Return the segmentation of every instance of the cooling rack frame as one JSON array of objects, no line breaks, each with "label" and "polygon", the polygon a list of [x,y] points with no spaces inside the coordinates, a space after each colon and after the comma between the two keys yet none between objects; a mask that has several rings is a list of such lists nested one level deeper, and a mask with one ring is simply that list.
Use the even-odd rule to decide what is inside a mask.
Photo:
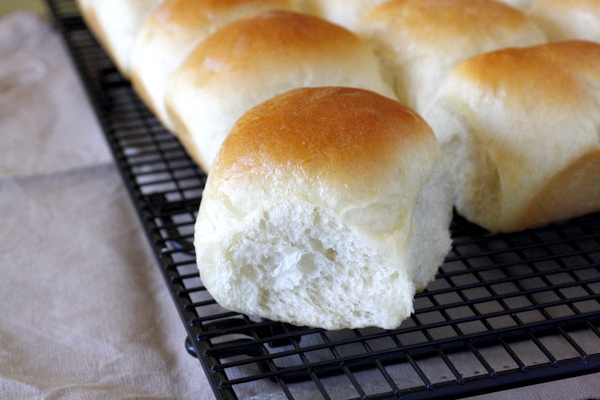
[{"label": "cooling rack frame", "polygon": [[[302,398],[308,390],[319,398],[374,399],[400,398],[411,399],[460,398],[582,375],[600,372],[600,215],[596,214],[511,235],[492,235],[455,216],[452,227],[453,247],[435,281],[415,299],[416,313],[394,332],[375,329],[329,332],[312,328],[302,328],[238,314],[220,308],[202,286],[196,269],[192,246],[193,226],[206,177],[187,155],[176,138],[166,131],[139,99],[86,28],[73,0],[46,0],[77,68],[148,238],[187,333],[185,349],[199,360],[218,399],[230,400],[244,398],[247,388],[264,385],[266,390],[288,399]],[[335,389],[343,381],[348,389],[343,394]]]}]

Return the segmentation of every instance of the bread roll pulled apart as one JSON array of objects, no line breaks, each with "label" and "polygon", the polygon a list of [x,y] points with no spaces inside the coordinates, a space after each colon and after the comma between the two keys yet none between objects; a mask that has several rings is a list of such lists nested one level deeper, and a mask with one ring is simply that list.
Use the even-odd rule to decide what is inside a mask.
[{"label": "bread roll pulled apart", "polygon": [[267,100],[244,114],[224,142],[207,181],[195,229],[197,262],[203,283],[219,304],[228,309],[273,320],[334,330],[365,327],[395,328],[413,312],[413,295],[432,280],[450,248],[451,191],[448,174],[448,158],[442,154],[434,134],[422,118],[400,103],[370,91],[352,88],[326,87],[295,89]]},{"label": "bread roll pulled apart", "polygon": [[562,41],[521,49],[505,49],[473,57],[458,65],[443,85],[438,98],[424,116],[436,133],[444,151],[452,156],[452,168],[455,181],[455,204],[458,211],[468,219],[493,232],[517,231],[600,211],[600,44],[583,41]]},{"label": "bread roll pulled apart", "polygon": [[194,48],[172,76],[169,82],[166,94],[166,106],[176,134],[190,155],[208,173],[223,140],[243,113],[267,99],[295,88],[323,86],[346,86],[370,90],[395,98],[392,89],[384,83],[378,61],[373,52],[358,36],[343,28],[316,17],[294,12],[272,11],[235,21],[218,30]]}]

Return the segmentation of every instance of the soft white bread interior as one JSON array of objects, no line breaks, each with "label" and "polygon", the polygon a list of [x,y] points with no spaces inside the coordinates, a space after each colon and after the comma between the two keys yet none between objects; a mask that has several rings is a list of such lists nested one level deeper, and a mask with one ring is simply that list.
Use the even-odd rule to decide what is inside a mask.
[{"label": "soft white bread interior", "polygon": [[222,142],[240,116],[252,107],[269,98],[294,88],[316,86],[344,86],[368,89],[393,98],[394,94],[381,77],[379,64],[372,50],[354,34],[343,28],[318,18],[298,13],[274,11],[235,21],[218,30],[194,48],[169,81],[165,101],[176,134],[191,156],[208,172]]},{"label": "soft white bread interior", "polygon": [[578,39],[600,42],[600,0],[536,0],[527,11],[527,15],[535,21],[545,32],[549,40],[555,41],[571,39]]},{"label": "soft white bread interior", "polygon": [[474,57],[458,65],[443,86],[435,103],[424,115],[433,128],[443,148],[453,159],[452,175],[455,180],[455,200],[457,211],[470,220],[494,232],[516,231],[582,215],[600,210],[600,44],[582,41],[563,41],[522,49],[505,49]]},{"label": "soft white bread interior", "polygon": [[136,91],[167,129],[173,130],[172,125],[167,113],[164,100],[168,79],[195,46],[219,28],[235,20],[273,9],[299,11],[293,0],[166,0],[155,8],[138,33],[132,56],[131,67],[131,81]]},{"label": "soft white bread interior", "polygon": [[78,0],[79,9],[86,24],[109,55],[119,70],[124,76],[129,77],[130,73],[131,56],[137,34],[139,30],[154,8],[164,0]]},{"label": "soft white bread interior", "polygon": [[511,46],[521,47],[544,43],[546,39],[542,31],[519,11],[494,0],[395,0],[380,5],[371,9],[361,20],[357,26],[356,32],[373,46],[384,67],[385,75],[392,81],[395,92],[400,101],[422,113],[434,97],[445,77],[460,61],[477,54]]},{"label": "soft white bread interior", "polygon": [[240,312],[299,325],[336,329],[372,326],[395,328],[412,313],[415,290],[424,288],[434,276],[450,247],[451,190],[449,186],[447,158],[442,154],[434,134],[420,116],[398,102],[372,92],[353,88],[300,88],[268,100],[244,114],[224,142],[207,182],[196,225],[195,242],[197,261],[203,284],[223,307]]},{"label": "soft white bread interior", "polygon": [[351,30],[355,28],[357,22],[367,11],[373,7],[390,0],[307,0],[310,2],[309,11],[313,14]]}]

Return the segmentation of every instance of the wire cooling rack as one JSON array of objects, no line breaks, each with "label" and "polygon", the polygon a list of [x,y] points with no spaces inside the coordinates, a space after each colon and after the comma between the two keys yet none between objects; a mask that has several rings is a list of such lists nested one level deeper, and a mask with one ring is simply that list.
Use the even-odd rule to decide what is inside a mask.
[{"label": "wire cooling rack", "polygon": [[452,227],[454,245],[435,281],[416,297],[414,315],[397,330],[361,329],[333,332],[293,326],[238,314],[220,308],[203,287],[197,272],[192,244],[193,227],[206,176],[189,158],[177,140],[162,127],[135,94],[127,80],[123,79],[83,24],[73,1],[47,0],[86,87],[108,141],[188,334],[185,346],[190,354],[198,358],[218,399],[267,398],[307,399],[372,399],[401,398],[410,399],[459,398],[580,375],[600,372],[600,215],[591,215],[570,221],[511,235],[491,235],[455,216]]}]

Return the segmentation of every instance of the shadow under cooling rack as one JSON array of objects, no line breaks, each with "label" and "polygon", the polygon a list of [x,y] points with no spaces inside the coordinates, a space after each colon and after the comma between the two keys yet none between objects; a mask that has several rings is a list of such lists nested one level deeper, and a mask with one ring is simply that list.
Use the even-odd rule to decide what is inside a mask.
[{"label": "shadow under cooling rack", "polygon": [[264,398],[313,399],[379,399],[399,397],[411,399],[458,398],[580,375],[600,372],[600,215],[596,214],[561,223],[510,235],[492,235],[455,216],[453,223],[453,247],[435,281],[415,297],[415,313],[396,330],[361,329],[332,332],[310,328],[302,328],[238,314],[221,308],[203,287],[197,271],[192,245],[193,227],[206,177],[187,155],[176,138],[166,131],[138,98],[84,26],[73,1],[48,0],[49,4],[85,85],[165,279],[188,335],[185,346],[199,360],[218,399]]}]

